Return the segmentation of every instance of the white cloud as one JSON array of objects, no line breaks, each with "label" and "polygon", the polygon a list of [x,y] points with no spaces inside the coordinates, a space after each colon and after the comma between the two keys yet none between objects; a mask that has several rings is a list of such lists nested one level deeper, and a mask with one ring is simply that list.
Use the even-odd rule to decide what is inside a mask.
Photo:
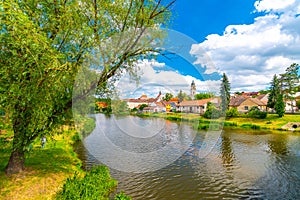
[{"label": "white cloud", "polygon": [[[233,25],[227,26],[222,35],[212,34],[207,36],[206,40],[199,44],[194,44],[189,52],[197,58],[195,64],[200,64],[203,66],[208,66],[206,73],[210,73],[209,69],[213,67],[207,65],[207,58],[203,60],[203,52],[204,50],[219,70],[226,73],[229,77],[232,85],[233,90],[241,89],[242,90],[256,90],[266,88],[271,80],[273,75],[281,73],[293,62],[300,63],[300,52],[299,48],[300,44],[300,16],[298,17],[300,9],[299,5],[300,1],[290,0],[283,1],[279,0],[264,0],[255,2],[255,7],[257,12],[266,11],[264,15],[256,18],[253,24]],[[280,14],[276,13],[280,10]]]},{"label": "white cloud", "polygon": [[265,11],[269,11],[273,10],[276,11],[280,10],[285,9],[290,6],[294,4],[295,2],[295,0],[259,0],[261,1],[256,1],[254,5],[257,11],[260,12]]},{"label": "white cloud", "polygon": [[[150,97],[155,97],[160,91],[163,93],[169,92],[177,95],[180,90],[190,95],[190,85],[193,80],[195,81],[197,92],[205,92],[203,91],[212,92],[218,92],[221,83],[217,80],[213,81],[213,80],[202,81],[192,76],[188,75],[181,75],[176,71],[169,68],[163,63],[159,63],[155,61],[143,60],[144,61],[139,61],[137,65],[140,67],[141,71],[140,84],[138,85],[131,81],[128,75],[123,76],[116,85],[116,87],[120,94],[120,99],[127,98],[136,98],[142,95],[142,94],[146,94]],[[159,71],[154,69],[154,68],[158,66],[164,66],[166,67],[161,67]]]}]

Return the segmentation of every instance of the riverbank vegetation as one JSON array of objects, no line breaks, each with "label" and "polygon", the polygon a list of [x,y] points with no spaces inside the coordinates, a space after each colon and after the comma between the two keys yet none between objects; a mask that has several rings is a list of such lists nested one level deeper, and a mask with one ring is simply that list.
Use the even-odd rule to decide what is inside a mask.
[{"label": "riverbank vegetation", "polygon": [[[75,129],[68,126],[64,126],[62,132],[48,137],[44,148],[42,148],[40,139],[36,139],[31,146],[26,149],[26,153],[25,170],[19,173],[8,176],[5,173],[5,167],[9,159],[12,146],[13,133],[8,123],[0,122],[0,199],[67,199],[72,196],[77,197],[85,197],[85,199],[108,199],[108,196],[116,189],[117,181],[111,178],[107,167],[101,166],[90,171],[85,171],[81,169],[82,161],[77,157],[72,145],[83,137]],[[95,126],[94,119],[90,118],[81,119],[82,125],[79,126],[77,130],[87,133],[92,131]],[[131,199],[123,193],[119,193],[114,198],[126,200]]]},{"label": "riverbank vegetation", "polygon": [[[287,114],[280,118],[277,114],[268,114],[265,119],[249,117],[247,114],[242,114],[238,116],[225,119],[207,119],[203,117],[196,114],[180,113],[142,113],[140,114],[134,114],[142,117],[158,117],[173,121],[179,121],[191,122],[194,128],[201,129],[206,129],[213,128],[220,129],[218,128],[233,129],[253,129],[257,130],[261,129],[272,130],[280,130],[285,131],[288,129],[281,128],[285,125],[290,122],[300,122],[300,115],[292,114]],[[293,130],[296,131],[300,131],[299,127]]]},{"label": "riverbank vegetation", "polygon": [[33,142],[31,147],[27,149],[26,153],[25,170],[17,174],[7,176],[4,171],[9,159],[12,146],[13,133],[8,126],[6,129],[1,128],[0,141],[0,195],[1,193],[0,199],[52,199],[62,186],[66,178],[73,175],[75,172],[80,174],[85,173],[80,169],[81,165],[81,161],[77,157],[72,147],[74,140],[71,139],[77,134],[74,130],[65,129],[61,135],[53,135],[51,138],[47,137],[46,147],[42,149],[39,139],[37,139]]},{"label": "riverbank vegetation", "polygon": [[[121,0],[113,3],[98,1],[75,0],[70,2],[62,1],[49,2],[44,0],[39,2],[31,1],[3,0],[1,6],[2,11],[1,20],[3,27],[0,36],[1,45],[0,58],[0,88],[1,92],[0,101],[0,107],[11,120],[11,124],[13,128],[13,146],[10,157],[5,170],[8,175],[20,172],[25,168],[25,149],[33,144],[36,139],[63,125],[66,119],[72,118],[71,111],[74,107],[81,108],[91,91],[96,88],[101,92],[107,93],[118,79],[127,71],[134,80],[138,80],[138,60],[152,58],[165,50],[159,47],[165,36],[165,31],[160,25],[167,27],[171,16],[170,8],[175,1],[142,1],[136,0],[129,2]],[[98,57],[103,59],[93,59]]]}]

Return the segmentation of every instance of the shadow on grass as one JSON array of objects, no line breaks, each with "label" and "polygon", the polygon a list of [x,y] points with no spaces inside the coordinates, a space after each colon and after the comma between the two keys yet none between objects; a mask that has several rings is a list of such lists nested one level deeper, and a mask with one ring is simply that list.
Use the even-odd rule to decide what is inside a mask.
[{"label": "shadow on grass", "polygon": [[81,163],[69,154],[73,154],[61,148],[37,149],[32,152],[27,154],[25,162],[25,166],[28,167],[38,170],[41,172],[49,173],[54,172],[72,172],[75,170],[72,168],[69,167],[71,166],[76,166],[80,167]]}]

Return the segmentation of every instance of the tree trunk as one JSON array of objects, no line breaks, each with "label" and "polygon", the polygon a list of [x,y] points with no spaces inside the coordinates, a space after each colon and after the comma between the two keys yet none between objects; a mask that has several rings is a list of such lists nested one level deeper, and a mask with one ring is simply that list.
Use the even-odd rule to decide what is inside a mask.
[{"label": "tree trunk", "polygon": [[12,152],[7,166],[6,165],[5,173],[8,175],[12,174],[17,173],[24,170],[24,166],[25,158],[24,151],[20,150],[21,149],[17,149]]},{"label": "tree trunk", "polygon": [[14,133],[13,144],[12,153],[11,153],[9,161],[5,169],[5,173],[8,175],[12,174],[17,173],[24,170],[25,157],[24,150],[24,146],[25,128],[24,130],[25,125],[24,125],[26,121],[24,120],[23,119],[21,114],[23,110],[19,111],[19,109],[17,113],[19,113],[13,117],[13,127]]}]

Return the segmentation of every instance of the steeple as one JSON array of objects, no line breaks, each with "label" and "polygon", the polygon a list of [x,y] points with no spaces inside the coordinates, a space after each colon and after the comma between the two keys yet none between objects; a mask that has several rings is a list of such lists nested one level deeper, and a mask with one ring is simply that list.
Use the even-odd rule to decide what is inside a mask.
[{"label": "steeple", "polygon": [[196,86],[194,80],[193,80],[191,84],[190,95],[191,98],[194,99],[194,97],[196,94]]}]

